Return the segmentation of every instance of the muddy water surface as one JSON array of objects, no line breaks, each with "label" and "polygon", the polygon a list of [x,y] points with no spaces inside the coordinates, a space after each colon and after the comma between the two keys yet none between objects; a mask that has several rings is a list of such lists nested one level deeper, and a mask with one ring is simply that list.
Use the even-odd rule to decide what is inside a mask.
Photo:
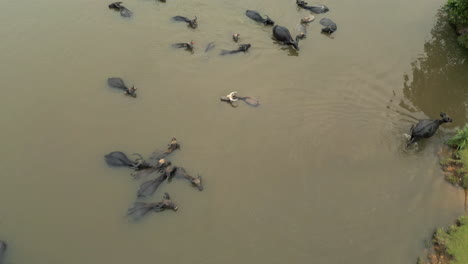
[{"label": "muddy water surface", "polygon": [[[135,13],[132,19],[124,19],[108,8],[106,1],[21,1],[3,0],[0,21],[0,81],[3,91],[0,101],[1,144],[0,211],[0,238],[10,243],[7,263],[55,264],[160,262],[169,263],[324,263],[375,264],[414,263],[434,227],[450,223],[463,212],[463,192],[444,183],[436,155],[439,147],[455,128],[466,122],[468,55],[456,47],[451,31],[439,23],[437,12],[444,0],[417,1],[329,0],[322,2],[332,10],[308,25],[308,38],[301,42],[299,54],[278,45],[271,39],[271,29],[257,24],[244,16],[245,9],[257,9],[293,32],[300,18],[308,15],[308,11],[296,9],[295,1],[263,0],[218,1],[214,0],[168,0],[166,4],[149,0],[129,0],[123,4]],[[205,191],[198,192],[182,180],[163,185],[149,201],[159,201],[164,191],[170,192],[180,211],[153,214],[135,224],[123,217],[134,200],[140,182],[130,179],[128,170],[108,168],[102,155],[114,150],[149,155],[153,150],[164,146],[173,135],[180,140],[183,149],[170,159],[193,174],[201,173],[205,182]],[[437,117],[444,110],[456,121],[445,126],[430,140],[421,144],[418,151],[404,152],[404,134],[417,119]],[[237,109],[220,102],[218,98],[232,91],[260,98],[262,106],[253,108],[241,104]],[[106,86],[106,78],[117,75],[139,88],[136,100]],[[253,44],[248,53],[222,57],[218,55],[221,49],[236,49],[231,37],[233,33],[241,33],[241,43]],[[318,19],[328,17],[338,23],[338,30],[331,38],[320,34]],[[199,16],[199,28],[195,30],[169,20],[174,15]],[[171,48],[170,43],[196,41],[195,54]],[[212,40],[217,48],[205,54],[204,48]]]}]

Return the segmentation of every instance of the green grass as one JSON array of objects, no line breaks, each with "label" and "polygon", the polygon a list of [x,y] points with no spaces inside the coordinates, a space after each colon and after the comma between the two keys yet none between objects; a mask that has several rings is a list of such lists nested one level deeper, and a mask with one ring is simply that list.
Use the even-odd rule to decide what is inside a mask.
[{"label": "green grass", "polygon": [[448,237],[446,237],[446,243],[447,251],[450,255],[454,257],[452,264],[468,264],[468,216],[464,216],[459,219],[461,225],[459,226],[454,225],[450,227],[448,231],[447,230]]},{"label": "green grass", "polygon": [[468,124],[464,124],[466,125],[462,128],[457,130],[456,134],[446,142],[452,146],[456,147],[460,150],[461,149],[465,149],[468,145]]},{"label": "green grass", "polygon": [[[460,160],[463,162],[465,170],[467,167],[468,169],[468,149],[461,149],[463,150],[459,150]],[[468,189],[468,175],[466,172],[463,178],[461,184],[463,188]]]}]

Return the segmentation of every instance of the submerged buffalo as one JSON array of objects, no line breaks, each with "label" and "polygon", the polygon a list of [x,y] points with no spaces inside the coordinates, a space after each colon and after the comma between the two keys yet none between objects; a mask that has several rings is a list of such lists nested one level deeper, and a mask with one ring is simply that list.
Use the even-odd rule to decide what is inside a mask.
[{"label": "submerged buffalo", "polygon": [[245,52],[248,51],[248,50],[251,46],[251,44],[241,44],[243,45],[239,45],[239,48],[235,50],[227,51],[229,50],[222,50],[220,54],[220,55],[225,56],[223,55],[233,54],[241,52]]},{"label": "submerged buffalo", "polygon": [[411,135],[410,140],[407,145],[408,146],[418,141],[423,138],[428,138],[433,136],[436,132],[440,125],[446,123],[454,121],[449,116],[444,113],[440,113],[441,119],[437,120],[430,120],[428,119],[419,121],[416,125],[412,125],[411,129],[410,130]]},{"label": "submerged buffalo", "polygon": [[125,17],[129,17],[132,16],[132,12],[128,9],[120,4],[122,4],[122,2],[114,2],[107,6],[111,9],[113,9],[117,11],[120,11],[121,16]]},{"label": "submerged buffalo", "polygon": [[177,170],[176,166],[170,165],[161,170],[162,174],[158,177],[152,180],[147,181],[141,184],[139,189],[137,193],[137,197],[140,198],[147,197],[153,194],[157,189],[165,180],[173,177]]},{"label": "submerged buffalo", "polygon": [[180,145],[175,137],[173,137],[168,145],[168,148],[164,151],[156,151],[152,153],[150,159],[157,160],[159,161],[160,160],[166,157],[170,154],[176,150],[180,150]]},{"label": "submerged buffalo", "polygon": [[257,11],[251,10],[247,10],[246,12],[246,16],[250,18],[255,21],[262,23],[265,25],[273,25],[276,23],[272,20],[271,20],[267,15],[265,20]]},{"label": "submerged buffalo", "polygon": [[137,88],[136,88],[133,86],[130,88],[127,87],[122,79],[117,77],[110,77],[112,78],[108,78],[107,82],[109,86],[120,89],[124,90],[124,94],[135,98],[137,96],[136,93]]},{"label": "submerged buffalo", "polygon": [[176,167],[176,170],[168,176],[168,181],[169,183],[172,179],[173,178],[179,178],[188,180],[192,185],[194,187],[201,191],[204,189],[202,183],[202,179],[200,175],[199,175],[196,177],[189,175],[184,168],[180,167]]},{"label": "submerged buffalo", "polygon": [[215,43],[213,42],[209,42],[211,43],[208,43],[205,49],[205,53],[215,48]]},{"label": "submerged buffalo", "polygon": [[296,39],[294,40],[291,35],[288,29],[282,26],[276,25],[273,29],[273,37],[278,41],[282,42],[282,43],[293,47],[297,50],[299,51],[299,47],[298,44],[301,37],[302,36],[296,36]]},{"label": "submerged buffalo", "polygon": [[198,27],[197,17],[195,16],[196,17],[192,20],[186,17],[182,16],[174,16],[172,19],[175,21],[185,22],[189,25],[188,26],[194,29]]},{"label": "submerged buffalo", "polygon": [[193,51],[194,45],[195,43],[192,41],[184,43],[178,43],[172,44],[172,47],[179,48],[184,48],[189,51]]},{"label": "submerged buffalo", "polygon": [[151,211],[156,212],[161,212],[167,209],[174,210],[172,211],[176,211],[178,210],[178,206],[172,201],[169,194],[165,193],[161,202],[153,203],[135,202],[132,207],[128,209],[127,214],[128,216],[132,216],[136,219],[138,219],[144,217],[147,213]]},{"label": "submerged buffalo", "polygon": [[7,243],[4,241],[0,240],[0,263],[2,260],[3,256],[4,256],[7,249]]},{"label": "submerged buffalo", "polygon": [[141,156],[141,155],[135,153],[134,155],[136,155],[140,157],[135,160],[133,160],[129,159],[125,153],[119,151],[115,151],[105,155],[105,159],[106,163],[110,166],[125,167],[129,167],[135,170],[141,170],[153,167],[153,166],[144,160]]},{"label": "submerged buffalo", "polygon": [[234,42],[238,42],[240,38],[240,34],[238,33],[236,33],[232,35],[232,36]]},{"label": "submerged buffalo", "polygon": [[302,0],[296,0],[297,7],[298,6],[302,8],[310,11],[317,14],[325,13],[329,11],[329,8],[323,5],[319,6],[309,6],[307,5],[308,3]]},{"label": "submerged buffalo", "polygon": [[226,102],[230,103],[231,106],[236,107],[238,106],[234,103],[239,100],[243,101],[247,104],[254,107],[258,107],[260,104],[259,100],[251,97],[244,97],[238,96],[238,93],[236,92],[232,92],[227,95],[223,97],[220,98],[220,100]]},{"label": "submerged buffalo", "polygon": [[321,29],[322,34],[323,33],[330,34],[336,31],[337,30],[337,26],[335,22],[334,22],[330,19],[326,18],[322,18],[319,23],[325,27]]}]

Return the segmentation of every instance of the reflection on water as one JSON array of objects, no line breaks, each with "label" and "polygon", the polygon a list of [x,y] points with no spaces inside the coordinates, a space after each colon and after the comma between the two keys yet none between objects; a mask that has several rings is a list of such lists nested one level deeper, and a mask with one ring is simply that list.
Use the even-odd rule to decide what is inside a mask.
[{"label": "reflection on water", "polygon": [[411,75],[406,74],[404,77],[404,86],[403,91],[405,95],[417,109],[413,109],[402,101],[401,106],[412,112],[420,110],[432,119],[439,118],[439,112],[445,112],[454,119],[454,124],[463,125],[468,119],[468,85],[468,50],[461,47],[457,42],[455,33],[453,29],[448,23],[445,13],[441,11],[438,14],[434,27],[431,31],[431,37],[424,45],[424,54],[413,62],[411,63],[412,69]]}]

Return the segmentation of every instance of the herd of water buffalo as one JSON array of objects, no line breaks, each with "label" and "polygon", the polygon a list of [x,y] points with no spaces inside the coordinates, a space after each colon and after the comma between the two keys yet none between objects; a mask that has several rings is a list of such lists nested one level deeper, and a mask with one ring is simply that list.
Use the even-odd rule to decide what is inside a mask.
[{"label": "herd of water buffalo", "polygon": [[[120,151],[115,151],[105,155],[105,161],[109,166],[118,167],[126,167],[135,171],[130,175],[137,180],[142,178],[146,178],[154,174],[157,176],[152,179],[144,182],[140,185],[136,195],[137,200],[151,196],[165,180],[170,183],[173,178],[182,179],[186,180],[194,187],[202,192],[203,188],[201,176],[190,176],[183,167],[175,166],[169,161],[165,159],[176,150],[180,150],[180,146],[175,137],[169,142],[168,147],[165,151],[154,151],[149,158],[152,162],[148,162],[139,154],[135,153],[136,159],[131,159],[124,153]],[[145,215],[150,211],[159,212],[169,209],[176,211],[178,207],[170,198],[169,194],[165,193],[162,201],[157,203],[135,202],[132,207],[127,211],[128,215],[138,219]]]},{"label": "herd of water buffalo", "polygon": [[[315,17],[311,16],[301,19],[301,23],[298,29],[300,33],[294,38],[292,37],[290,31],[285,27],[279,25],[275,25],[275,22],[267,16],[264,19],[261,14],[254,10],[247,10],[245,14],[249,18],[266,26],[274,26],[272,32],[274,39],[281,43],[288,45],[299,51],[299,40],[306,37],[306,30],[305,25],[313,21]],[[296,0],[296,5],[300,8],[306,9],[316,14],[320,14],[328,12],[329,8],[323,5],[309,6],[308,3],[302,0]],[[337,30],[337,24],[328,18],[322,18],[319,23],[324,26],[321,30],[322,33],[331,34]],[[187,23],[187,26],[193,29],[198,28],[198,19],[196,15],[193,19],[183,16],[178,15],[171,18],[173,21],[177,21]],[[121,16],[126,17],[132,16],[132,13],[129,9],[122,5],[122,2],[115,2],[107,6],[110,8],[120,12]],[[219,55],[225,55],[239,53],[248,51],[252,44],[242,44],[235,50],[222,50]],[[194,48],[194,41],[178,43],[171,44],[174,48],[184,48],[189,51],[193,52]],[[210,42],[205,49],[206,53],[215,47],[214,42]],[[233,35],[233,41],[238,42],[240,38],[240,34],[237,33]],[[160,2],[165,2],[164,0]]]}]

